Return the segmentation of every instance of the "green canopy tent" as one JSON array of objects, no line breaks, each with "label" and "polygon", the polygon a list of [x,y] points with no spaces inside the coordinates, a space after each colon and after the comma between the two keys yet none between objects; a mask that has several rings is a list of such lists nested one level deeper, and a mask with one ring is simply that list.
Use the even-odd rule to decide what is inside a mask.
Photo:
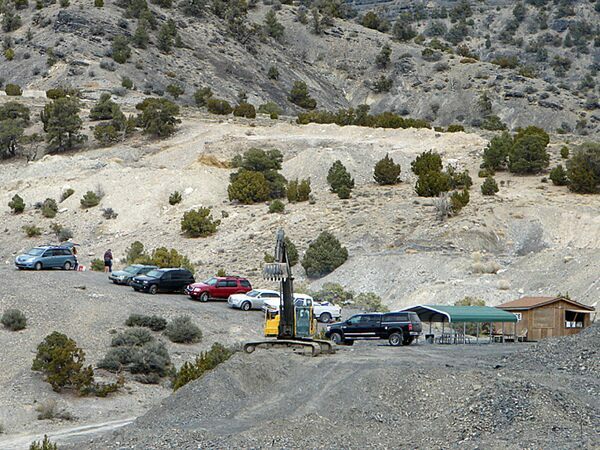
[{"label": "green canopy tent", "polygon": [[[504,323],[514,323],[515,331],[515,343],[516,341],[516,327],[517,317],[513,314],[497,308],[485,306],[463,306],[441,305],[417,305],[402,309],[402,311],[416,312],[422,322],[429,322],[429,333],[426,338],[432,336],[431,326],[433,322],[442,323],[442,336],[444,335],[445,323],[463,323],[463,343],[466,342],[465,337],[466,323],[477,323],[477,341],[479,337],[479,325],[483,323],[502,323],[502,332],[501,339],[504,343]],[[490,343],[492,340],[492,332],[490,332]],[[492,324],[490,330],[494,329]]]}]

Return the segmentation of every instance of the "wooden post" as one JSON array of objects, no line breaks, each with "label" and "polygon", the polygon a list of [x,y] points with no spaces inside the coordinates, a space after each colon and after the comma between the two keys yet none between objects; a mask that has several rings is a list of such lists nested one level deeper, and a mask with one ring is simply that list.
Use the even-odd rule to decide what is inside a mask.
[{"label": "wooden post", "polygon": [[517,327],[518,321],[514,322],[514,342],[516,343],[518,342],[517,331]]}]

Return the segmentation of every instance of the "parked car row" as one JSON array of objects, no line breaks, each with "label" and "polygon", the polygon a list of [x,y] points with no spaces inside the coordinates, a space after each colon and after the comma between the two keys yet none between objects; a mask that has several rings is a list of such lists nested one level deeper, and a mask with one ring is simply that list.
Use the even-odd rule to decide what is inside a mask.
[{"label": "parked car row", "polygon": [[[183,292],[192,299],[204,302],[211,300],[227,300],[228,306],[245,311],[254,310],[261,310],[278,314],[280,305],[280,293],[274,290],[262,289],[253,289],[250,281],[245,278],[236,276],[212,277],[202,282],[195,282],[194,276],[189,270],[181,268],[159,268],[153,265],[134,264],[126,267],[122,270],[111,272],[108,277],[114,284],[131,286],[135,291],[156,294],[160,292]],[[15,264],[19,269],[33,269],[37,270],[55,268],[70,270],[77,267],[78,263],[73,244],[56,246],[47,245],[33,248],[25,254],[16,257]],[[318,302],[308,295],[296,293],[294,297],[296,306],[313,306],[314,317],[325,323],[341,320],[341,308],[328,302]]]},{"label": "parked car row", "polygon": [[[278,291],[265,289],[253,289],[250,281],[245,278],[236,276],[212,277],[202,282],[196,282],[191,272],[186,269],[179,268],[159,269],[154,266],[148,266],[135,264],[127,267],[121,271],[114,272],[108,277],[113,283],[118,284],[130,285],[134,290],[155,294],[159,292],[183,292],[192,299],[204,302],[211,300],[226,300],[229,307],[247,311],[254,309],[273,312],[279,312],[280,296]],[[321,322],[327,323],[341,319],[341,308],[328,302],[315,302],[312,297],[305,294],[294,294],[296,306],[313,306],[314,316]]]}]

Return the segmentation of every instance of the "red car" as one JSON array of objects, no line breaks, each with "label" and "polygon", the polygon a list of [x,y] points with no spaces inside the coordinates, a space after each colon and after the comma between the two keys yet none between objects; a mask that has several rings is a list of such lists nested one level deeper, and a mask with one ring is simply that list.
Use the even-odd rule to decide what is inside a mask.
[{"label": "red car", "polygon": [[185,289],[185,293],[195,300],[199,300],[205,302],[211,299],[217,299],[226,300],[230,295],[235,294],[245,293],[252,290],[251,284],[247,279],[235,276],[227,276],[225,277],[213,277],[203,282],[190,284]]}]

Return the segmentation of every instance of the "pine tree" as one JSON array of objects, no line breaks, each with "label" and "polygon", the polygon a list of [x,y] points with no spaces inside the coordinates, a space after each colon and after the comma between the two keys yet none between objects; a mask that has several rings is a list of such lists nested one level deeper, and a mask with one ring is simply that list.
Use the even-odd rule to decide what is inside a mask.
[{"label": "pine tree", "polygon": [[549,164],[549,155],[546,150],[546,141],[540,135],[532,134],[528,134],[516,139],[509,153],[508,160],[508,166],[510,171],[514,173],[538,173]]},{"label": "pine tree", "polygon": [[127,37],[123,35],[118,35],[114,37],[112,44],[112,57],[114,61],[118,63],[123,64],[127,61],[131,54],[131,50],[129,47],[129,41]]},{"label": "pine tree", "polygon": [[41,119],[44,126],[44,130],[47,134],[47,140],[52,151],[62,151],[67,150],[84,141],[86,137],[80,133],[83,122],[79,116],[80,108],[78,99],[71,97],[63,97],[54,100],[53,102],[46,105],[41,113]]},{"label": "pine tree", "polygon": [[302,260],[302,265],[309,277],[314,278],[324,276],[332,272],[344,263],[348,257],[348,252],[346,248],[342,246],[338,239],[332,233],[324,231],[309,246]]},{"label": "pine tree", "polygon": [[390,65],[391,61],[390,57],[392,52],[392,51],[391,47],[387,44],[385,44],[382,48],[380,52],[377,56],[375,61],[377,68],[381,69],[385,69]]},{"label": "pine tree", "polygon": [[151,134],[157,137],[166,137],[174,133],[176,124],[181,122],[177,117],[179,114],[179,108],[176,104],[166,99],[148,98],[135,107],[142,112],[138,116],[138,121],[140,125],[146,133]]},{"label": "pine tree", "polygon": [[17,119],[8,119],[0,121],[0,159],[10,158],[16,156],[19,143],[23,135],[24,129],[21,121]]},{"label": "pine tree", "polygon": [[266,33],[270,36],[279,41],[283,40],[285,28],[277,19],[275,10],[271,8],[267,13],[265,17],[265,25],[264,25]]},{"label": "pine tree", "polygon": [[481,187],[481,191],[484,196],[492,196],[499,191],[499,189],[497,184],[495,180],[492,176],[488,176],[485,180]]},{"label": "pine tree", "polygon": [[513,145],[513,137],[507,132],[503,132],[503,133],[492,138],[488,146],[484,149],[483,162],[481,166],[483,168],[489,169],[493,171],[499,170],[505,167],[509,153]]},{"label": "pine tree", "polygon": [[308,109],[314,109],[317,103],[315,99],[311,98],[309,94],[308,88],[305,82],[300,81],[296,81],[293,86],[288,97],[289,101],[303,108]]},{"label": "pine tree", "polygon": [[586,143],[579,147],[572,157],[567,163],[567,174],[569,181],[569,189],[574,192],[581,193],[591,194],[599,192],[600,178],[600,144],[592,143]]},{"label": "pine tree", "polygon": [[346,196],[355,186],[354,180],[340,160],[336,160],[328,171],[327,180],[331,188],[331,192],[336,193],[339,195],[341,190],[342,196]]},{"label": "pine tree", "polygon": [[391,159],[387,153],[384,158],[377,162],[374,168],[374,179],[378,184],[383,185],[391,185],[396,184],[400,182],[400,178],[401,168],[400,164],[395,164],[392,158]]},{"label": "pine tree", "polygon": [[143,20],[139,20],[138,25],[132,37],[132,42],[133,46],[137,48],[144,49],[147,47],[149,40],[149,36],[147,31],[148,25],[147,21]]}]

